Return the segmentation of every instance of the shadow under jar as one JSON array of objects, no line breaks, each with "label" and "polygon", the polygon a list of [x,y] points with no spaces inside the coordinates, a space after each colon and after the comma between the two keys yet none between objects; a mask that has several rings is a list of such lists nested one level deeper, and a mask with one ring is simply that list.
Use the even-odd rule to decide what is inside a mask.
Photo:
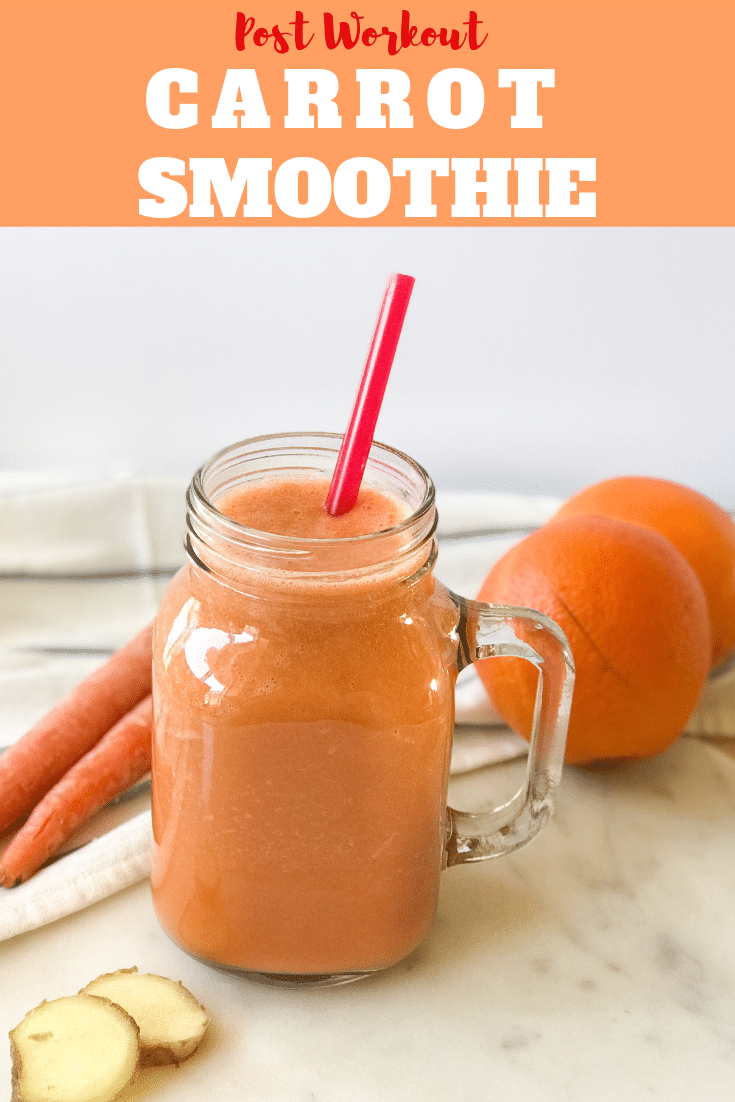
[{"label": "shadow under jar", "polygon": [[[448,864],[500,855],[528,842],[549,817],[561,769],[573,680],[571,655],[561,630],[540,613],[481,605],[450,594],[432,575],[436,555],[434,487],[425,471],[408,457],[384,445],[372,445],[363,483],[393,503],[402,519],[388,529],[345,538],[316,539],[272,534],[239,524],[216,507],[242,488],[298,480],[329,482],[342,437],[326,433],[260,437],[227,448],[196,472],[187,496],[187,563],[166,590],[156,622],[154,647],[153,834],[153,900],[162,927],[181,947],[202,960],[273,983],[332,984],[356,979],[400,961],[425,939],[434,921],[440,870]],[[476,816],[446,808],[456,672],[470,661],[497,653],[527,657],[541,672],[526,786],[508,805]]]}]

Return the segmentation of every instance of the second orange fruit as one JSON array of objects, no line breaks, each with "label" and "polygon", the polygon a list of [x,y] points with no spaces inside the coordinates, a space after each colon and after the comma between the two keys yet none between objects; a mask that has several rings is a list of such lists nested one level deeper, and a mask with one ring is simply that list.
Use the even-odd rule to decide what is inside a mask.
[{"label": "second orange fruit", "polygon": [[590,485],[568,499],[557,512],[554,519],[581,514],[594,514],[642,524],[666,536],[681,552],[699,578],[707,598],[712,634],[712,665],[716,666],[735,649],[735,523],[730,515],[709,498],[690,488],[669,480],[638,476],[621,476]]}]

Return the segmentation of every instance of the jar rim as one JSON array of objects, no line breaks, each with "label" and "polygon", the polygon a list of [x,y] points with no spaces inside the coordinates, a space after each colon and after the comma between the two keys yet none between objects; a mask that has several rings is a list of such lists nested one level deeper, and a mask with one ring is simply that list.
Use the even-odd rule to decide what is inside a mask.
[{"label": "jar rim", "polygon": [[257,543],[267,542],[273,547],[278,547],[285,551],[292,549],[323,549],[331,547],[364,545],[402,535],[415,527],[435,509],[435,488],[431,478],[423,466],[405,453],[389,445],[373,441],[367,463],[369,467],[373,451],[395,457],[409,467],[417,476],[423,486],[423,496],[420,504],[396,526],[360,535],[324,538],[284,535],[249,527],[219,511],[210,499],[204,485],[205,476],[227,457],[254,445],[281,442],[292,443],[294,451],[298,451],[297,441],[315,440],[323,446],[331,441],[336,443],[332,450],[336,456],[343,438],[342,434],[312,431],[265,434],[245,439],[229,445],[214,454],[197,469],[191,481],[188,497],[192,497],[208,519],[226,527],[230,536]]}]

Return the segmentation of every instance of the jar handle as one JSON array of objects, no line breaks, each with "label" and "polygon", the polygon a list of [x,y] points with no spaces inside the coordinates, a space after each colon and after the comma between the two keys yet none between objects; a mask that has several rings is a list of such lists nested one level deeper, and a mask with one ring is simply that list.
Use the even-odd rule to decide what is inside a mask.
[{"label": "jar handle", "polygon": [[500,656],[520,657],[532,663],[539,671],[538,683],[525,784],[509,802],[488,812],[469,813],[447,808],[447,840],[445,846],[445,866],[493,858],[513,851],[528,843],[551,817],[555,795],[561,776],[574,679],[574,663],[567,639],[557,624],[544,614],[524,608],[508,606],[493,606],[449,594],[461,614],[458,626],[460,669],[479,659]]}]

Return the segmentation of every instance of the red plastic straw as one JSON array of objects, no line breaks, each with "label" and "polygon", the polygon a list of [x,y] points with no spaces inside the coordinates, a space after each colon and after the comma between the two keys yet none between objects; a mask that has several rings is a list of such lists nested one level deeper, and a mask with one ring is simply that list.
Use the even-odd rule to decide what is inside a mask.
[{"label": "red plastic straw", "polygon": [[383,398],[415,280],[412,276],[395,273],[389,279],[380,309],[350,422],[341,445],[325,506],[327,512],[334,516],[343,515],[352,509],[357,499]]}]

